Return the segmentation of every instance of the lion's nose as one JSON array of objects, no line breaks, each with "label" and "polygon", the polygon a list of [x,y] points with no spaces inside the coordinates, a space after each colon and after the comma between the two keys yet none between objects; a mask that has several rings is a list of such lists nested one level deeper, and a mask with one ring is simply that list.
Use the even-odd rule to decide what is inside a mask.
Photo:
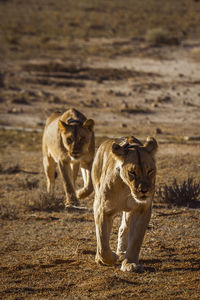
[{"label": "lion's nose", "polygon": [[78,150],[74,150],[73,149],[72,154],[76,154],[75,155],[79,153],[79,151]]},{"label": "lion's nose", "polygon": [[71,153],[72,156],[74,157],[78,157],[79,155],[79,151],[77,150],[73,150]]},{"label": "lion's nose", "polygon": [[139,191],[144,194],[146,194],[148,192],[148,188],[146,184],[140,184],[139,187]]}]

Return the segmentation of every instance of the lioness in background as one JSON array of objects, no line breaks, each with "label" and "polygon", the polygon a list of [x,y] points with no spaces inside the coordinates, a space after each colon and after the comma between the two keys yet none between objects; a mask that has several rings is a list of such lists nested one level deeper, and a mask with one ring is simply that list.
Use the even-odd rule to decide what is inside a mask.
[{"label": "lioness in background", "polygon": [[[93,130],[94,122],[92,119],[88,119],[81,113],[75,109],[68,109],[64,114],[54,113],[47,119],[43,137],[42,147],[43,153],[43,163],[47,181],[47,191],[52,194],[54,192],[56,164],[57,165],[62,176],[66,197],[65,205],[79,205],[79,200],[89,195],[93,191],[93,187],[91,179],[91,169],[94,155],[95,147],[94,134]],[[83,188],[75,193],[75,182],[80,166],[81,168],[84,184]]]},{"label": "lioness in background", "polygon": [[[122,259],[121,271],[127,271],[142,270],[142,266],[139,263],[139,254],[145,233],[150,220],[152,201],[154,196],[156,172],[155,155],[158,146],[156,140],[149,136],[144,146],[140,141],[133,137],[116,140],[107,140],[99,147],[93,163],[92,176],[95,193],[94,210],[97,243],[96,262],[110,265],[115,263],[118,254]],[[119,231],[118,238],[117,255],[110,249],[109,242],[112,225],[113,216],[123,210],[122,222]]]}]

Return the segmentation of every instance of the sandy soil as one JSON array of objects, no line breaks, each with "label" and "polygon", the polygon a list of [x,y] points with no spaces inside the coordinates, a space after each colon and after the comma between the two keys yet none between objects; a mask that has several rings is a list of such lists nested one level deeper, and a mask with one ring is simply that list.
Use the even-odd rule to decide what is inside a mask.
[{"label": "sandy soil", "polygon": [[49,61],[19,61],[16,65],[13,73],[13,66],[8,64],[7,69],[6,81],[9,88],[3,93],[0,117],[1,125],[29,127],[42,129],[46,116],[54,109],[64,110],[68,107],[76,107],[95,119],[96,123],[97,134],[121,134],[130,130],[137,135],[142,133],[139,128],[146,127],[144,134],[153,134],[158,126],[165,134],[174,136],[199,135],[200,94],[199,89],[200,67],[195,55],[200,49],[199,44],[190,41],[178,47],[166,47],[159,49],[159,60],[154,57],[146,57],[150,48],[152,54],[154,49],[150,46],[139,45],[147,48],[146,55],[143,49],[143,57],[135,57],[97,58],[90,58],[89,62],[79,63],[75,62],[69,63],[61,60]]},{"label": "sandy soil", "polygon": [[[109,57],[89,57],[87,61],[48,60],[17,60],[14,65],[8,60],[1,65],[5,71],[4,85],[1,89],[0,106],[1,143],[0,150],[1,239],[1,269],[1,299],[166,299],[198,299],[200,290],[199,245],[199,208],[170,208],[156,196],[152,217],[141,252],[141,258],[146,271],[142,274],[126,274],[121,272],[119,263],[112,267],[98,266],[94,262],[96,242],[92,209],[93,195],[83,201],[81,205],[88,207],[88,211],[81,213],[70,213],[64,210],[62,205],[63,193],[61,181],[58,177],[57,195],[60,206],[46,207],[42,202],[45,198],[45,180],[42,167],[41,144],[41,136],[46,117],[54,110],[64,111],[69,107],[75,107],[95,120],[97,147],[104,138],[114,136],[133,135],[143,140],[149,135],[154,135],[159,142],[157,187],[163,184],[171,184],[174,177],[181,181],[191,176],[199,181],[200,173],[200,145],[199,141],[200,115],[200,43],[188,41],[178,46],[153,47],[143,42],[137,44],[135,55]],[[117,215],[114,225],[111,246],[116,249],[117,232],[121,217]],[[117,40],[118,45],[127,41]],[[103,39],[102,43],[106,44],[109,40]],[[81,186],[81,177],[77,183]]]}]

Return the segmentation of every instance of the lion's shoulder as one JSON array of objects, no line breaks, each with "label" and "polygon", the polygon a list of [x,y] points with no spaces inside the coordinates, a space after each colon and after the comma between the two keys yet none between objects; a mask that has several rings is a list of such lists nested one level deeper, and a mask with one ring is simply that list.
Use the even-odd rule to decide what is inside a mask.
[{"label": "lion's shoulder", "polygon": [[49,126],[48,125],[52,123],[53,121],[57,119],[61,116],[61,112],[57,111],[55,112],[53,112],[47,119],[45,124],[45,128]]}]

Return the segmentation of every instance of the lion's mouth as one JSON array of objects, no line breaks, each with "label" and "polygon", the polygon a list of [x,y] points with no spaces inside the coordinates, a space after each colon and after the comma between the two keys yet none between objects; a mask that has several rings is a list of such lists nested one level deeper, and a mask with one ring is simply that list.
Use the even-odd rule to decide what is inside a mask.
[{"label": "lion's mouth", "polygon": [[70,157],[71,156],[73,159],[77,159],[81,156],[80,155],[79,153],[71,153]]},{"label": "lion's mouth", "polygon": [[150,198],[148,195],[140,195],[142,196],[133,194],[132,195],[136,201],[141,203],[144,202],[148,201]]}]

